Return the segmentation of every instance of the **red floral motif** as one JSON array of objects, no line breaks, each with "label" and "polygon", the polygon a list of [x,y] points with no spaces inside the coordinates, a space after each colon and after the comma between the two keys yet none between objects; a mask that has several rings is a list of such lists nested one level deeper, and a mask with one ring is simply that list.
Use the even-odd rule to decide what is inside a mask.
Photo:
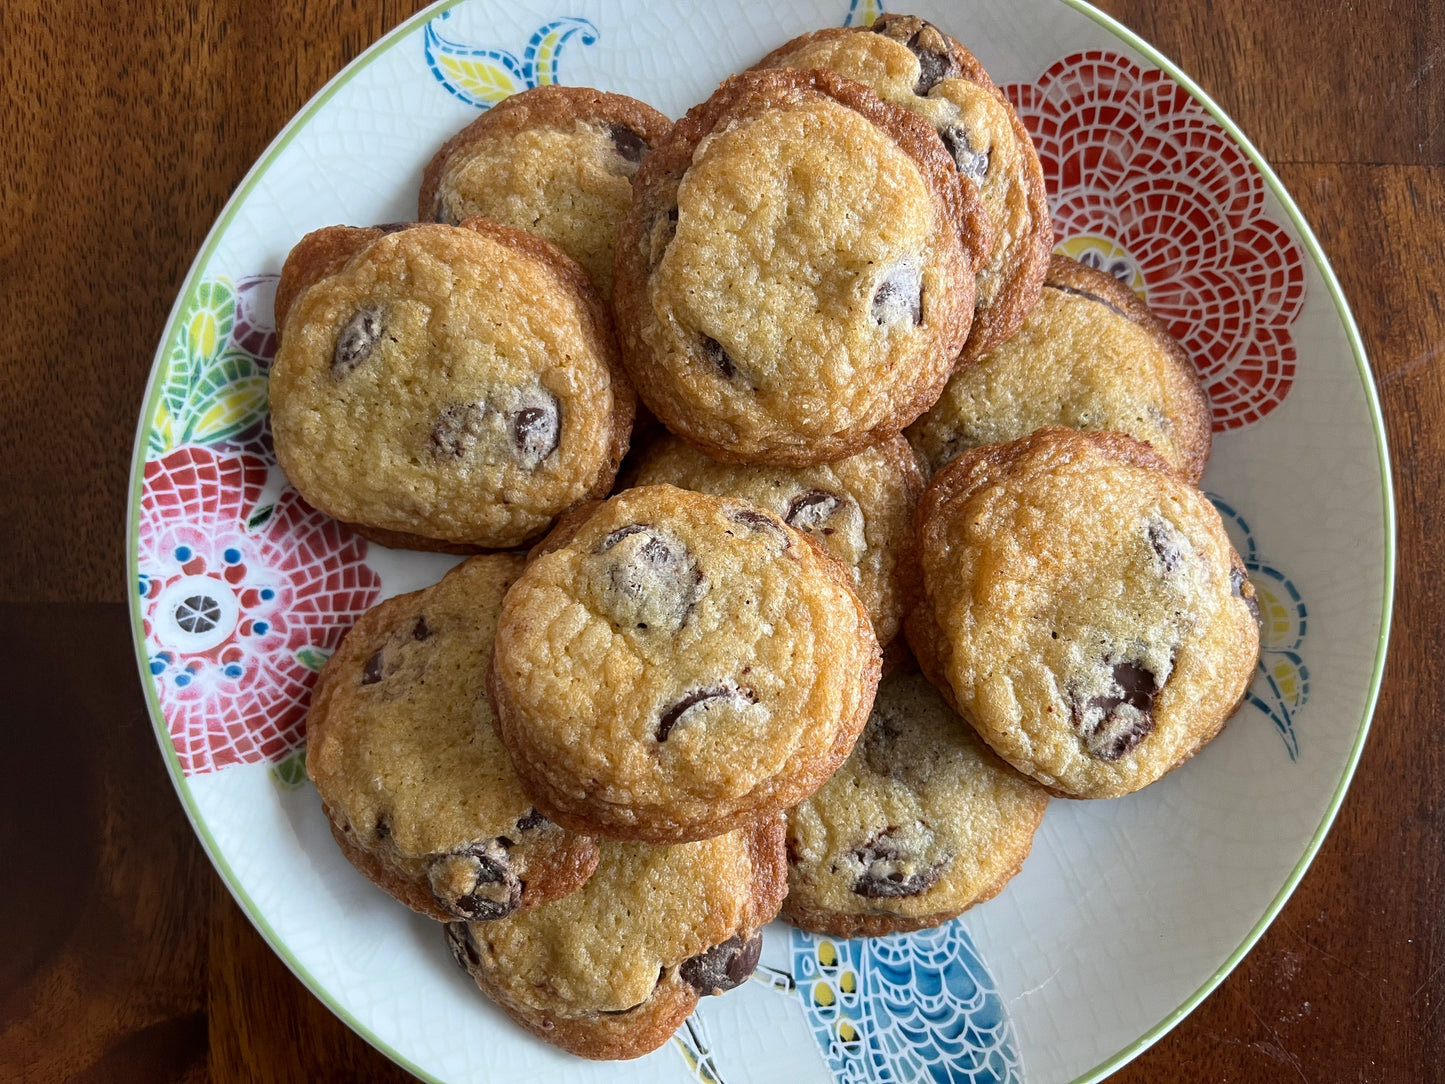
[{"label": "red floral motif", "polygon": [[367,545],[345,527],[310,508],[288,488],[271,505],[266,499],[269,466],[256,455],[226,454],[192,444],[145,465],[138,547],[139,584],[149,665],[175,750],[187,776],[232,765],[280,759],[300,744],[309,691],[321,663],[346,630],[379,595],[379,577],[363,563]]},{"label": "red floral motif", "polygon": [[1265,216],[1265,188],[1258,170],[1201,105],[1161,70],[1145,70],[1124,56],[1100,50],[1073,54],[1052,65],[1036,83],[1004,87],[1034,139],[1049,186],[1059,250],[1109,270],[1140,292],[1194,359],[1212,400],[1215,432],[1245,426],[1261,419],[1283,401],[1291,386],[1297,356],[1290,329],[1302,309],[1305,289],[1302,253],[1286,230]]}]

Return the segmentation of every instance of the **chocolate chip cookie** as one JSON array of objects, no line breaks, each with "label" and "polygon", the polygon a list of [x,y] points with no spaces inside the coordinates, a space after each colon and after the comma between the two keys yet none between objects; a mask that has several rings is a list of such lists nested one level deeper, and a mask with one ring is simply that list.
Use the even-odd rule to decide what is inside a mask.
[{"label": "chocolate chip cookie", "polygon": [[975,358],[1014,333],[1037,299],[1054,240],[1043,173],[1032,140],[1005,96],[966,47],[931,24],[912,15],[886,14],[869,27],[829,28],[800,36],[762,59],[757,68],[826,68],[869,87],[888,102],[914,112],[935,127],[948,150],[961,183],[981,197],[992,232],[993,246],[977,275],[974,319],[962,360]]},{"label": "chocolate chip cookie", "polygon": [[851,572],[853,587],[867,608],[880,644],[886,645],[897,635],[902,617],[915,595],[919,576],[912,522],[924,481],[915,456],[905,440],[897,436],[846,459],[811,467],[783,468],[727,464],[712,460],[674,437],[664,436],[642,452],[631,480],[638,485],[664,483],[713,495],[741,498],[782,518],[786,523],[811,535]]},{"label": "chocolate chip cookie", "polygon": [[445,143],[426,167],[419,196],[419,219],[454,224],[476,215],[542,236],[558,246],[582,266],[604,299],[610,299],[613,256],[617,232],[632,200],[632,179],[644,155],[669,131],[672,122],[652,107],[626,96],[586,88],[545,85],[511,96],[487,111]]},{"label": "chocolate chip cookie", "polygon": [[547,816],[577,830],[657,843],[682,842],[716,835],[793,804],[817,788],[844,761],[866,719],[879,675],[880,651],[865,609],[851,588],[849,573],[808,536],[754,505],[659,485],[627,490],[601,505],[563,545],[534,559],[504,599],[489,684],[503,740],[530,797]]},{"label": "chocolate chip cookie", "polygon": [[1063,796],[1110,797],[1136,791],[1181,764],[1218,733],[1247,690],[1255,672],[1259,641],[1254,590],[1213,506],[1145,444],[1122,435],[1049,427],[1013,443],[989,445],[963,453],[934,478],[921,501],[918,522],[926,601],[908,617],[908,636],[930,676],[937,675],[962,714],[1003,758]]},{"label": "chocolate chip cookie", "polygon": [[690,111],[638,170],[633,205],[618,241],[613,300],[625,361],[644,401],[669,429],[715,459],[794,466],[834,461],[886,439],[928,409],[939,395],[971,323],[975,272],[987,250],[988,223],[978,195],[959,186],[951,156],[929,123],[831,72],[776,70],[748,72],[725,81],[708,101]]},{"label": "chocolate chip cookie", "polygon": [[456,960],[513,1020],[541,1039],[578,1055],[596,1059],[633,1059],[661,1046],[692,1012],[701,996],[720,994],[741,984],[755,969],[761,949],[761,927],[776,916],[786,888],[782,816],[775,813],[750,826],[707,840],[664,847],[604,840],[597,871],[583,888],[565,899],[497,923],[449,923],[445,936]]},{"label": "chocolate chip cookie", "polygon": [[308,502],[384,544],[439,549],[511,548],[545,531],[556,515],[580,500],[609,491],[627,443],[636,400],[619,363],[607,309],[577,265],[553,245],[537,237],[477,218],[460,226],[420,225],[392,230],[333,227],[310,234],[289,255],[277,290],[280,345],[269,378],[275,451],[283,471]]},{"label": "chocolate chip cookie", "polygon": [[908,438],[933,472],[962,451],[985,444],[1018,439],[1046,425],[1122,432],[1145,442],[1190,482],[1197,483],[1206,467],[1212,444],[1210,404],[1189,358],[1161,322],[1135,292],[1113,276],[1062,256],[1053,256],[1041,298],[1014,337],[954,373],[938,403],[908,430]]},{"label": "chocolate chip cookie", "polygon": [[321,796],[334,835],[349,860],[380,887],[415,910],[438,920],[495,920],[571,893],[587,879],[597,862],[597,849],[590,838],[567,832],[538,813],[524,793],[494,730],[484,680],[502,595],[521,572],[524,559],[510,554],[470,558],[430,588],[386,600],[363,615],[325,666],[317,682],[307,720],[307,769]]},{"label": "chocolate chip cookie", "polygon": [[787,918],[806,929],[838,937],[876,936],[937,926],[998,893],[1023,865],[1048,800],[1047,791],[1000,760],[946,704],[925,677],[912,667],[895,672],[881,682],[870,719],[847,762],[821,789],[788,812],[788,893],[784,906]]}]

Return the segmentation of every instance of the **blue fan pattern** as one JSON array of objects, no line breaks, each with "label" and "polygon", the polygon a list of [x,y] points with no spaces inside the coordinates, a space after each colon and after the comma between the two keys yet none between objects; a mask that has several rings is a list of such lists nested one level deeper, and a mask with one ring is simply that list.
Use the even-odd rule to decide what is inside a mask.
[{"label": "blue fan pattern", "polygon": [[940,1084],[1020,1084],[1022,1073],[1012,1029],[1000,997],[963,924],[955,921],[936,929],[889,937],[836,940],[792,930],[793,978],[814,1033],[835,1080],[849,1084],[900,1084],[922,1080]]},{"label": "blue fan pattern", "polygon": [[423,47],[428,67],[443,87],[462,100],[481,109],[487,109],[513,94],[535,87],[559,83],[559,61],[564,45],[575,37],[584,45],[595,44],[599,33],[592,23],[580,17],[563,17],[544,24],[533,33],[520,58],[508,51],[465,44],[444,36],[438,26],[452,14],[444,12],[428,23],[423,34]]},{"label": "blue fan pattern", "polygon": [[1307,609],[1298,589],[1284,573],[1260,558],[1252,529],[1243,516],[1219,496],[1210,493],[1210,498],[1226,522],[1255,589],[1261,617],[1261,650],[1257,677],[1246,697],[1247,701],[1266,715],[1278,730],[1292,762],[1298,758],[1299,746],[1295,726],[1296,715],[1307,701],[1309,692],[1309,672],[1300,652],[1307,632]]}]

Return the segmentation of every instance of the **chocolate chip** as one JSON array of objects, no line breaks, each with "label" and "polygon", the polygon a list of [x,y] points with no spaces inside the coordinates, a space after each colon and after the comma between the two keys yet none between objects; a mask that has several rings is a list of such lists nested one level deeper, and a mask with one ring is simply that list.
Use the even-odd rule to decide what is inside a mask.
[{"label": "chocolate chip", "polygon": [[383,234],[387,234],[404,231],[413,227],[417,223],[409,222],[391,222],[383,224],[378,224],[372,228],[380,230]]},{"label": "chocolate chip", "polygon": [[920,75],[914,89],[915,94],[924,95],[941,80],[958,76],[962,73],[943,34],[931,24],[914,16],[886,16],[874,23],[873,30],[905,45],[919,59]]},{"label": "chocolate chip", "polygon": [[417,641],[422,641],[426,639],[431,635],[431,631],[425,619],[424,615],[419,615],[412,627],[412,638]]},{"label": "chocolate chip", "polygon": [[1075,695],[1071,704],[1073,724],[1081,734],[1089,754],[1103,761],[1116,761],[1131,752],[1152,730],[1155,724],[1152,709],[1158,689],[1157,675],[1134,661],[1123,660],[1113,664],[1110,676],[1112,687],[1108,693],[1082,699]]},{"label": "chocolate chip", "polygon": [[960,175],[980,185],[985,181],[990,166],[991,151],[975,151],[965,128],[961,126],[952,126],[939,130],[939,134],[955,163]]},{"label": "chocolate chip", "polygon": [[364,665],[361,682],[362,686],[380,682],[383,677],[383,649],[377,649],[368,659]]},{"label": "chocolate chip", "polygon": [[735,365],[723,346],[716,340],[708,336],[702,336],[701,348],[704,358],[709,361],[724,378],[730,380],[736,376],[737,370]]},{"label": "chocolate chip", "polygon": [[630,163],[639,163],[650,148],[645,139],[635,131],[627,126],[619,123],[610,123],[607,127],[609,136],[620,156]]},{"label": "chocolate chip", "polygon": [[428,882],[433,896],[443,909],[459,918],[477,921],[502,918],[514,912],[520,903],[522,886],[510,863],[506,848],[499,839],[488,839],[469,844],[454,851],[430,856],[427,867]]},{"label": "chocolate chip", "polygon": [[1180,568],[1185,558],[1182,536],[1173,526],[1161,519],[1149,520],[1146,529],[1147,537],[1165,575],[1171,575]]},{"label": "chocolate chip", "polygon": [[453,958],[459,967],[470,974],[472,968],[481,966],[481,957],[474,938],[466,922],[449,922],[444,924],[444,936]]},{"label": "chocolate chip", "polygon": [[384,814],[379,814],[374,822],[373,831],[374,838],[379,841],[387,839],[391,836],[391,827],[388,817]]},{"label": "chocolate chip", "polygon": [[897,265],[884,277],[875,290],[871,310],[874,320],[883,325],[907,321],[916,326],[922,322],[921,298],[923,285],[921,273],[918,267],[910,263]]},{"label": "chocolate chip", "polygon": [[680,541],[647,525],[633,524],[611,532],[594,551],[606,564],[605,607],[619,624],[645,628],[657,627],[671,632],[680,627],[706,590],[706,580],[689,551]]},{"label": "chocolate chip", "polygon": [[1128,320],[1128,315],[1119,307],[1103,297],[1088,291],[1074,287],[1055,283],[1045,282],[1045,287],[1070,295],[1077,296],[1097,303],[1107,308],[1116,314]]},{"label": "chocolate chip", "polygon": [[728,513],[729,519],[750,529],[768,534],[780,541],[784,550],[792,544],[786,532],[774,517],[762,511],[754,509],[739,509]]},{"label": "chocolate chip", "polygon": [[684,961],[679,967],[679,977],[703,996],[720,994],[738,986],[754,972],[759,961],[762,947],[762,936],[760,931],[745,942],[740,936],[735,935],[726,941]]},{"label": "chocolate chip", "polygon": [[526,469],[533,469],[550,455],[558,446],[560,434],[560,420],[558,403],[550,393],[543,391],[544,399],[522,407],[512,415],[512,437],[519,463]]},{"label": "chocolate chip", "polygon": [[553,822],[534,808],[516,822],[517,829],[524,832],[535,831],[551,826]]},{"label": "chocolate chip", "polygon": [[333,377],[340,378],[348,375],[368,359],[374,350],[383,332],[382,311],[377,305],[366,305],[359,309],[342,329],[334,346],[331,370]]},{"label": "chocolate chip", "polygon": [[474,449],[481,435],[485,414],[484,405],[475,402],[463,403],[454,403],[444,405],[436,416],[431,430],[430,449],[434,456],[445,459],[460,459]]},{"label": "chocolate chip", "polygon": [[798,529],[811,533],[819,529],[845,505],[845,498],[824,490],[813,489],[804,492],[793,498],[789,505],[785,519],[788,524]]},{"label": "chocolate chip", "polygon": [[756,702],[753,695],[732,685],[723,684],[716,686],[693,690],[671,705],[661,714],[657,728],[656,737],[659,743],[665,742],[672,731],[682,720],[684,715],[703,704],[703,711],[714,702],[727,703],[740,708]]},{"label": "chocolate chip", "polygon": [[889,777],[901,775],[905,766],[900,761],[898,742],[901,732],[897,718],[890,712],[880,710],[876,704],[860,739],[867,765],[876,774]]},{"label": "chocolate chip", "polygon": [[877,834],[852,853],[862,869],[851,888],[854,893],[867,898],[899,898],[920,895],[936,884],[952,857],[946,855],[931,862],[926,861],[926,853],[933,841],[933,833],[920,822],[907,831],[893,825]]}]

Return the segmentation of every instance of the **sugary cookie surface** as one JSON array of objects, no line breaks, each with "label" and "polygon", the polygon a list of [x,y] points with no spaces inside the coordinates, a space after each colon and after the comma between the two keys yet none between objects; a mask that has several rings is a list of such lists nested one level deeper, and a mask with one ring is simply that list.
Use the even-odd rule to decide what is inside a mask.
[{"label": "sugary cookie surface", "polygon": [[436,919],[495,919],[565,894],[579,885],[597,862],[592,840],[566,832],[537,813],[523,791],[496,733],[484,681],[503,593],[522,571],[523,559],[508,555],[473,557],[430,588],[388,600],[360,618],[319,678],[308,720],[307,767],[348,856],[358,852],[363,871],[410,905]]},{"label": "sugary cookie surface", "polygon": [[904,669],[883,679],[867,726],[845,765],[818,791],[788,812],[789,893],[784,906],[790,918],[806,928],[836,936],[874,935],[933,926],[996,894],[1021,866],[1049,798],[1043,788],[1003,763],[945,703],[923,674]]},{"label": "sugary cookie surface", "polygon": [[712,460],[673,436],[663,436],[641,457],[635,478],[636,485],[664,483],[719,496],[742,498],[768,511],[817,540],[851,572],[853,586],[867,608],[880,644],[886,645],[897,635],[903,614],[916,592],[917,564],[912,523],[923,481],[915,455],[900,436],[840,461],[810,467],[784,468],[722,463]]},{"label": "sugary cookie surface", "polygon": [[566,545],[533,561],[503,601],[490,687],[499,713],[500,731],[529,793],[549,817],[617,836],[663,842],[703,838],[791,804],[816,788],[842,762],[864,722],[877,680],[880,652],[869,621],[838,562],[778,518],[749,505],[664,486],[627,490],[600,507]]},{"label": "sugary cookie surface", "polygon": [[941,142],[925,123],[826,72],[768,71],[737,76],[682,121],[639,171],[636,200],[618,249],[617,311],[625,358],[649,406],[676,433],[718,458],[799,465],[842,458],[897,431],[935,400],[968,327],[972,305],[972,266],[959,240],[961,196]]},{"label": "sugary cookie surface", "polygon": [[1060,425],[1078,429],[1120,431],[1150,444],[1169,464],[1194,483],[1206,466],[1211,444],[1209,404],[1187,356],[1131,290],[1107,274],[1056,255],[1039,301],[1015,336],[954,374],[937,404],[908,430],[908,437],[933,472],[961,452],[985,444],[1019,439],[1044,426]]},{"label": "sugary cookie surface", "polygon": [[545,530],[556,513],[611,482],[630,428],[633,397],[618,371],[607,315],[580,273],[558,250],[526,234],[473,219],[470,228],[426,224],[383,235],[361,249],[342,269],[307,286],[290,306],[269,384],[276,454],[288,477],[308,501],[338,519],[388,531],[486,547],[513,546]]},{"label": "sugary cookie surface", "polygon": [[476,215],[531,232],[556,244],[582,266],[604,299],[610,298],[613,256],[617,233],[632,201],[632,180],[643,157],[671,126],[666,117],[636,99],[584,88],[549,85],[522,92],[491,108],[445,145],[427,168],[419,199],[419,218],[453,224]]},{"label": "sugary cookie surface", "polygon": [[[1202,494],[1179,479],[1148,447],[1124,436],[1049,428],[1020,441],[966,452],[934,479],[920,506],[920,540],[928,614],[936,624],[936,643],[918,643],[920,653],[932,652],[959,709],[1000,756],[1053,789],[1078,797],[1107,797],[1135,791],[1180,764],[1217,733],[1253,678],[1259,644],[1251,589],[1214,508]],[[911,641],[923,625],[910,624]]]}]

